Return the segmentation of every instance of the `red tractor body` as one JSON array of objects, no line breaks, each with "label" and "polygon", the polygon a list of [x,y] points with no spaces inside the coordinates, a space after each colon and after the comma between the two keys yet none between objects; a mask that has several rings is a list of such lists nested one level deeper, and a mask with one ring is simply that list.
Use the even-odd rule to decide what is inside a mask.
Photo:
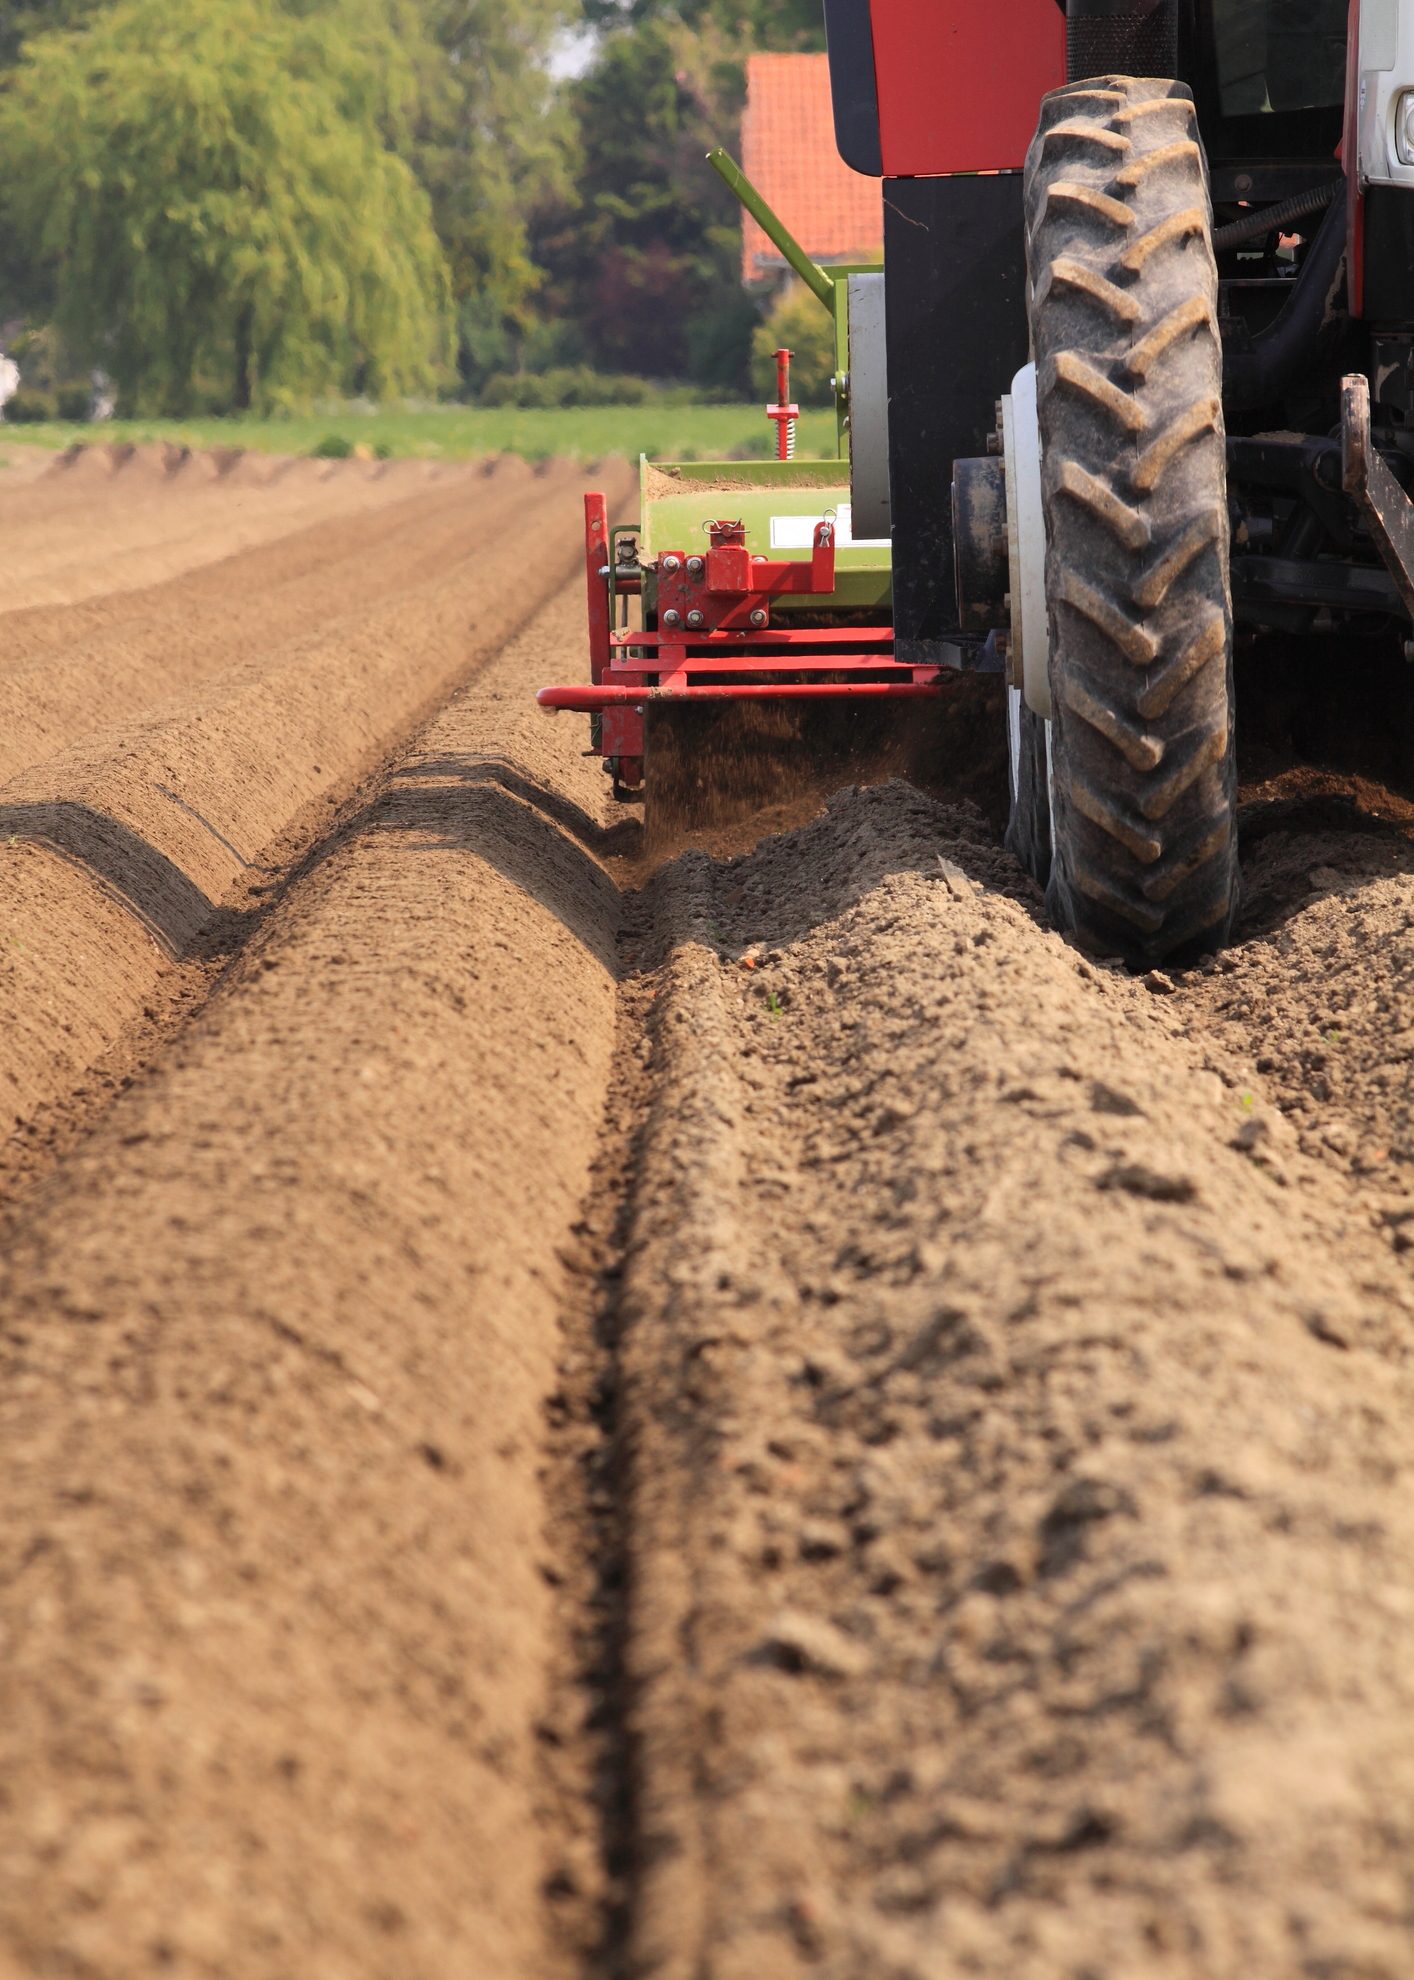
[{"label": "red tractor body", "polygon": [[846,88],[865,99],[860,115],[868,122],[867,98],[872,86],[877,126],[877,170],[891,179],[1020,169],[1034,133],[1036,106],[1043,94],[1065,81],[1065,18],[1053,0],[1011,0],[1007,7],[982,8],[963,0],[871,0],[867,22],[854,28],[864,59],[851,62],[848,76],[837,66],[837,93]]}]

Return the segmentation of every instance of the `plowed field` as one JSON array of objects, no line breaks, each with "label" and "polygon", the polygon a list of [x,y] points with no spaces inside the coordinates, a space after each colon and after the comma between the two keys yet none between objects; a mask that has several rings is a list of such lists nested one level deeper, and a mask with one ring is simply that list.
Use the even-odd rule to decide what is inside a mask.
[{"label": "plowed field", "polygon": [[993,709],[969,695],[943,707],[923,790],[917,740],[805,779],[781,735],[779,777],[754,776],[756,816],[652,834],[611,802],[578,720],[536,716],[533,687],[583,669],[577,469],[248,462],[137,451],[0,475],[0,1105],[10,1132],[0,1178],[0,1974],[48,1980],[776,1980],[1406,1980],[1414,1970],[1414,854],[1407,797],[1263,733],[1247,767],[1244,924],[1227,956],[1138,980],[1061,942],[997,837]]}]

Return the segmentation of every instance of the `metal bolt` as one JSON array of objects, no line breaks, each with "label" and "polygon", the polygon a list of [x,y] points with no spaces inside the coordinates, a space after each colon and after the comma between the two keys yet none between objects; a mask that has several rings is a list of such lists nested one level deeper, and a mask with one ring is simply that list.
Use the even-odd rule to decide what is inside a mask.
[{"label": "metal bolt", "polygon": [[701,578],[704,568],[704,561],[702,557],[694,555],[687,559],[686,568],[688,575],[693,578]]},{"label": "metal bolt", "polygon": [[695,629],[700,628],[705,624],[704,612],[695,609],[688,612],[686,622],[689,627]]},{"label": "metal bolt", "polygon": [[665,627],[675,628],[681,624],[681,613],[676,609],[670,608],[663,613],[663,623]]},{"label": "metal bolt", "polygon": [[680,567],[680,559],[675,555],[667,554],[660,561],[660,570],[666,574],[676,573]]},{"label": "metal bolt", "polygon": [[757,607],[750,612],[750,625],[758,628],[766,625],[768,621],[768,614],[765,608]]}]

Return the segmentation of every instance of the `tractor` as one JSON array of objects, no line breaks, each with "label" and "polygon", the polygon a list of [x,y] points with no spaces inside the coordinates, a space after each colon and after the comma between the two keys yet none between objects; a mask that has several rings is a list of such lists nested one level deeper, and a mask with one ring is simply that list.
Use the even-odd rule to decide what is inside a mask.
[{"label": "tractor", "polygon": [[[1087,949],[1144,968],[1217,950],[1229,936],[1238,900],[1233,643],[1333,635],[1351,670],[1377,645],[1414,652],[1414,0],[1116,0],[1006,0],[995,12],[964,0],[824,0],[836,140],[848,166],[884,180],[884,270],[823,270],[787,254],[837,319],[840,462],[769,462],[737,471],[645,465],[642,527],[621,537],[590,506],[591,694],[546,690],[594,712],[597,739],[625,796],[643,783],[644,716],[660,696],[937,696],[948,670],[1001,671],[1005,680],[1010,849],[1043,889],[1053,923]],[[630,589],[641,599],[637,627],[622,616]]]}]

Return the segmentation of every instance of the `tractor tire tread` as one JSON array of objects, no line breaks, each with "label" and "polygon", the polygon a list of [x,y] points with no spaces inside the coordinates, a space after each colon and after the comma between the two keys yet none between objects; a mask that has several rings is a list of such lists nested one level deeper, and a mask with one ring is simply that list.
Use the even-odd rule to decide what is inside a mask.
[{"label": "tractor tire tread", "polygon": [[1103,77],[1054,91],[1045,98],[1024,176],[1031,317],[1047,514],[1047,596],[1051,622],[1053,838],[1048,897],[1053,916],[1087,946],[1143,964],[1225,940],[1237,900],[1229,546],[1216,280],[1206,168],[1189,91],[1164,79]]}]

